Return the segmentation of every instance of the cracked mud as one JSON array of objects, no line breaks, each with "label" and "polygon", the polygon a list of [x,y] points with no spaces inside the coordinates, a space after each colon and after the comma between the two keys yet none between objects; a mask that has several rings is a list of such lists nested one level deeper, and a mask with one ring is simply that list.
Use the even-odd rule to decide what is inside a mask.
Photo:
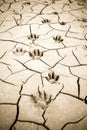
[{"label": "cracked mud", "polygon": [[87,130],[87,0],[0,0],[0,130]]}]

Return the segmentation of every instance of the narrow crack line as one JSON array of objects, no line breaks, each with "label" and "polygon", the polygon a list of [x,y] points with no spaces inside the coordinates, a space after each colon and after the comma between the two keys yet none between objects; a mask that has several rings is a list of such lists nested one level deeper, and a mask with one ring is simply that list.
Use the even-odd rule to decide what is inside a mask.
[{"label": "narrow crack line", "polygon": [[16,116],[14,121],[10,127],[9,130],[12,130],[16,123],[18,119],[19,113],[19,103],[22,96],[21,93],[23,89],[23,84],[22,84],[20,89],[19,94],[20,95],[17,102],[16,107],[17,105],[17,111]]},{"label": "narrow crack line", "polygon": [[85,116],[74,122],[69,122],[64,125],[61,129],[62,130],[64,130],[65,127],[70,124],[75,124],[80,122],[84,119],[85,119],[87,115],[85,115]]},{"label": "narrow crack line", "polygon": [[[36,18],[38,15],[37,14],[26,22],[26,26],[27,24],[29,25],[31,21]],[[29,23],[29,24],[28,24]],[[31,24],[32,24],[32,23]]]},{"label": "narrow crack line", "polygon": [[28,70],[41,74],[42,73],[36,70],[31,69],[29,68],[20,61],[15,59],[13,60],[16,60],[18,62]]},{"label": "narrow crack line", "polygon": [[38,59],[46,65],[50,67],[52,67],[44,61],[45,60],[40,59]]},{"label": "narrow crack line", "polygon": [[17,22],[19,21],[15,19],[17,18],[13,17],[16,24],[17,26],[21,25]]},{"label": "narrow crack line", "polygon": [[14,43],[21,44],[26,46],[30,46],[26,44],[25,43],[13,40],[11,40],[5,39],[7,40],[3,39],[0,39],[0,41],[13,42]]},{"label": "narrow crack line", "polygon": [[14,75],[27,70],[28,69],[21,70],[14,72],[12,72],[13,71],[9,68],[7,69],[9,69],[12,73],[7,76],[6,79]]},{"label": "narrow crack line", "polygon": [[33,60],[31,59],[26,61],[23,63],[25,64],[29,62]]},{"label": "narrow crack line", "polygon": [[[64,49],[64,50],[69,48],[75,48],[75,47],[78,47],[81,46],[82,44],[79,45],[74,45],[74,46],[68,46],[66,48],[65,47],[55,48],[52,49],[52,48],[44,48],[44,49],[47,49],[44,51],[43,52],[51,51],[51,50],[63,50]],[[43,46],[40,46],[41,47],[43,48]],[[38,45],[39,46],[39,45]]]},{"label": "narrow crack line", "polygon": [[47,130],[51,130],[46,126],[46,121],[48,120],[45,119],[45,115],[46,111],[45,109],[42,115],[44,122],[43,121],[43,125]]},{"label": "narrow crack line", "polygon": [[84,102],[84,99],[80,98],[81,97],[78,98],[77,96],[67,93],[61,91],[60,93],[74,98]]},{"label": "narrow crack line", "polygon": [[16,117],[13,123],[10,127],[9,130],[13,130],[12,129],[16,123],[18,119],[19,113],[19,104],[21,97],[21,95],[20,95],[16,105],[17,106],[17,110]]},{"label": "narrow crack line", "polygon": [[8,70],[11,72],[12,75],[13,73],[10,67],[8,66],[7,65]]},{"label": "narrow crack line", "polygon": [[9,64],[4,62],[0,61],[0,63],[5,65],[8,66],[9,66]]},{"label": "narrow crack line", "polygon": [[43,8],[38,15],[41,15],[45,8],[46,9],[49,5],[48,4],[44,7]]},{"label": "narrow crack line", "polygon": [[6,52],[5,51],[1,57],[0,55],[0,59],[1,59],[6,55],[7,51]]},{"label": "narrow crack line", "polygon": [[54,68],[54,67],[62,61],[66,56],[66,54],[63,58],[62,56],[62,59],[61,59],[54,64],[50,69]]},{"label": "narrow crack line", "polygon": [[9,50],[6,52],[11,52],[15,49],[18,44],[17,43],[13,46],[15,47],[13,47]]},{"label": "narrow crack line", "polygon": [[24,122],[31,123],[42,126],[44,125],[41,123],[35,122],[35,121],[23,120],[18,119],[18,122]]},{"label": "narrow crack line", "polygon": [[80,66],[80,62],[77,57],[72,50],[73,57],[74,56]]},{"label": "narrow crack line", "polygon": [[56,50],[56,51],[59,57],[60,56],[62,58],[63,58],[60,54],[58,50]]},{"label": "narrow crack line", "polygon": [[77,79],[78,91],[78,98],[80,98],[80,82],[79,84],[80,78]]},{"label": "narrow crack line", "polygon": [[[17,25],[16,24],[12,26],[8,29],[1,32],[0,33],[0,34],[5,33],[12,29],[16,27]],[[1,12],[4,13],[6,11]]]},{"label": "narrow crack line", "polygon": [[30,95],[28,94],[21,94],[21,98],[23,96],[27,97],[31,97],[31,93]]},{"label": "narrow crack line", "polygon": [[21,88],[19,92],[20,97],[21,95],[21,93],[23,89],[23,85],[22,83]]},{"label": "narrow crack line", "polygon": [[0,103],[0,105],[16,105],[16,103]]},{"label": "narrow crack line", "polygon": [[64,88],[64,84],[62,84],[62,88],[60,90],[53,99],[51,97],[51,101],[57,100],[56,99]]},{"label": "narrow crack line", "polygon": [[70,74],[78,78],[85,80],[87,80],[86,78],[83,78],[72,73],[71,69],[72,68],[68,66],[68,67]]},{"label": "narrow crack line", "polygon": [[10,85],[16,86],[16,85],[10,82],[6,81],[2,79],[0,79],[0,81],[1,81]]},{"label": "narrow crack line", "polygon": [[71,29],[71,24],[65,34],[65,37],[67,37],[67,35],[70,29]]},{"label": "narrow crack line", "polygon": [[50,130],[47,126],[42,124],[43,123],[39,123],[34,121],[23,120],[19,120],[18,118],[18,122],[20,122],[24,123],[22,122],[26,123],[24,122],[30,123],[37,124],[35,125],[44,126],[42,127],[46,128],[46,130]]},{"label": "narrow crack line", "polygon": [[66,38],[67,37],[79,40],[85,40],[85,38],[80,38],[72,36],[68,36],[67,34]]},{"label": "narrow crack line", "polygon": [[45,116],[44,118],[46,111],[45,109],[42,115],[44,121],[43,125],[45,125],[46,121]]},{"label": "narrow crack line", "polygon": [[65,48],[67,48],[65,44],[64,43],[63,41],[62,44],[64,47]]},{"label": "narrow crack line", "polygon": [[66,32],[66,30],[57,29],[53,27],[52,28],[52,23],[50,23],[49,26],[51,28],[54,30],[61,31],[62,32]]},{"label": "narrow crack line", "polygon": [[34,73],[28,77],[25,81],[21,81],[24,83],[22,84],[26,84],[30,78],[31,78],[37,73]]},{"label": "narrow crack line", "polygon": [[64,63],[58,63],[64,66],[73,68],[74,66],[74,68],[77,67],[83,66],[87,66],[87,64],[83,64],[77,65],[69,65],[71,66],[67,65],[63,64]]}]

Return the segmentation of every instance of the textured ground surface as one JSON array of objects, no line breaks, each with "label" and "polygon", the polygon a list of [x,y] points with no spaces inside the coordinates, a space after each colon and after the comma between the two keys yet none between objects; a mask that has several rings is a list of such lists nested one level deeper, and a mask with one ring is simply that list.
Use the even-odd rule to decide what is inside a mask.
[{"label": "textured ground surface", "polygon": [[29,0],[0,0],[0,130],[87,130],[87,5],[86,1],[60,0]]}]

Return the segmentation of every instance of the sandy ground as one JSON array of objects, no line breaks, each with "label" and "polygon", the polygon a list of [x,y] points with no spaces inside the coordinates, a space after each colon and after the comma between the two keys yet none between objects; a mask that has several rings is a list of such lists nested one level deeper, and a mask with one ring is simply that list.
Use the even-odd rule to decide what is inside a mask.
[{"label": "sandy ground", "polygon": [[87,130],[87,1],[85,0],[49,0],[0,0],[0,130]]}]

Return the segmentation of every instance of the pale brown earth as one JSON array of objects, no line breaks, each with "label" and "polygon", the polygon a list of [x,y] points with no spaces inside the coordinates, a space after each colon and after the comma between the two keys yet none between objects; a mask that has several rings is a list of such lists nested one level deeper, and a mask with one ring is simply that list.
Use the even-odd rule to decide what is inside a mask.
[{"label": "pale brown earth", "polygon": [[87,1],[85,0],[29,0],[0,0],[0,130],[87,130]]}]

